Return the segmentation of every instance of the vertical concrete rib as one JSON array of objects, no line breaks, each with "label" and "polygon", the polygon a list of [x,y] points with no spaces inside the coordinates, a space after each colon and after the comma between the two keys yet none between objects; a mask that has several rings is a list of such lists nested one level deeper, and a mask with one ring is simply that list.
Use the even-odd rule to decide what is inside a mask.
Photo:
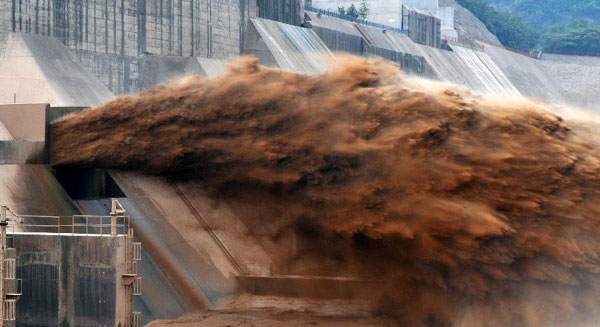
[{"label": "vertical concrete rib", "polygon": [[125,34],[126,36],[125,29],[125,0],[121,0],[120,8],[121,22],[121,52],[120,50],[121,55],[125,55]]},{"label": "vertical concrete rib", "polygon": [[194,57],[194,40],[195,37],[194,34],[195,21],[194,14],[194,1],[190,0],[190,36],[191,36],[190,40],[191,44],[190,51],[190,56]]}]

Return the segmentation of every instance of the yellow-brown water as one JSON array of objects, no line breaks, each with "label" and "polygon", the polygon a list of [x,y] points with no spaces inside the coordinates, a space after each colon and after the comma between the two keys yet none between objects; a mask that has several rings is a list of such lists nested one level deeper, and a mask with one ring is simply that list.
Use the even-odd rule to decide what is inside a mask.
[{"label": "yellow-brown water", "polygon": [[214,196],[251,209],[267,237],[278,238],[284,230],[297,229],[307,239],[297,258],[337,264],[338,269],[359,276],[392,280],[381,302],[410,326],[573,326],[594,321],[600,297],[600,152],[589,130],[546,111],[544,105],[525,100],[479,97],[454,87],[413,81],[398,73],[396,66],[349,56],[338,61],[328,73],[310,76],[259,66],[255,59],[246,58],[230,65],[228,73],[209,79],[193,78],[132,97],[122,98],[52,124],[52,164],[138,170],[179,179],[194,180]]}]

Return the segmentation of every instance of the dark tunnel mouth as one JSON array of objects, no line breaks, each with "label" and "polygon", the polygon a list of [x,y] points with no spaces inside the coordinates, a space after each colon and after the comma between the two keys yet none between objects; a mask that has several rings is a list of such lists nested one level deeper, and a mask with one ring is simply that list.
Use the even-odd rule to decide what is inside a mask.
[{"label": "dark tunnel mouth", "polygon": [[57,166],[52,168],[55,177],[72,200],[87,200],[111,198],[121,198],[126,197],[124,193],[110,175],[107,170],[95,168],[86,168],[67,166]]}]

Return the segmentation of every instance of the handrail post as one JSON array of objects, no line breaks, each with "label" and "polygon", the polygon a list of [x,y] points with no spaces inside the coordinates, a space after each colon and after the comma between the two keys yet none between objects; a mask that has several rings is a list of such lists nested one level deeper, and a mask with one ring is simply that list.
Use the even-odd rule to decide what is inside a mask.
[{"label": "handrail post", "polygon": [[74,224],[75,217],[74,215],[70,217],[72,217],[72,235],[74,235],[75,223]]}]

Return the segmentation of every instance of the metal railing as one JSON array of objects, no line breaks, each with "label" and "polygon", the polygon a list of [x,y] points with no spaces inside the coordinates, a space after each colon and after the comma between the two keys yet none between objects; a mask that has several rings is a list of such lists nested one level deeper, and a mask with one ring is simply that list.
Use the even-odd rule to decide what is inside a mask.
[{"label": "metal railing", "polygon": [[14,280],[16,277],[16,259],[14,258],[9,258],[4,260],[4,279]]},{"label": "metal railing", "polygon": [[131,287],[132,285],[132,295],[134,296],[138,296],[142,294],[142,278],[140,277],[136,277],[133,281]]},{"label": "metal railing", "polygon": [[141,327],[142,323],[141,318],[141,312],[133,312],[131,315],[130,320],[131,318],[131,327]]},{"label": "metal railing", "polygon": [[15,321],[16,319],[16,311],[15,309],[16,305],[16,301],[14,300],[8,300],[3,302],[3,315],[2,320],[7,321]]},{"label": "metal railing", "polygon": [[127,235],[130,224],[130,217],[125,215],[119,216],[78,215],[68,216],[54,216],[32,215],[18,215],[23,219],[23,223],[15,224],[11,223],[8,227],[13,229],[13,235],[15,226],[18,226],[23,232],[38,232],[64,234],[107,235],[111,235],[114,230],[117,235]]},{"label": "metal railing", "polygon": [[369,21],[362,19],[340,14],[338,13],[323,9],[313,7],[309,5],[305,5],[305,10],[311,12],[323,15],[340,19],[352,22],[359,24],[373,27],[402,34],[407,35],[407,31],[399,28],[386,25]]}]

